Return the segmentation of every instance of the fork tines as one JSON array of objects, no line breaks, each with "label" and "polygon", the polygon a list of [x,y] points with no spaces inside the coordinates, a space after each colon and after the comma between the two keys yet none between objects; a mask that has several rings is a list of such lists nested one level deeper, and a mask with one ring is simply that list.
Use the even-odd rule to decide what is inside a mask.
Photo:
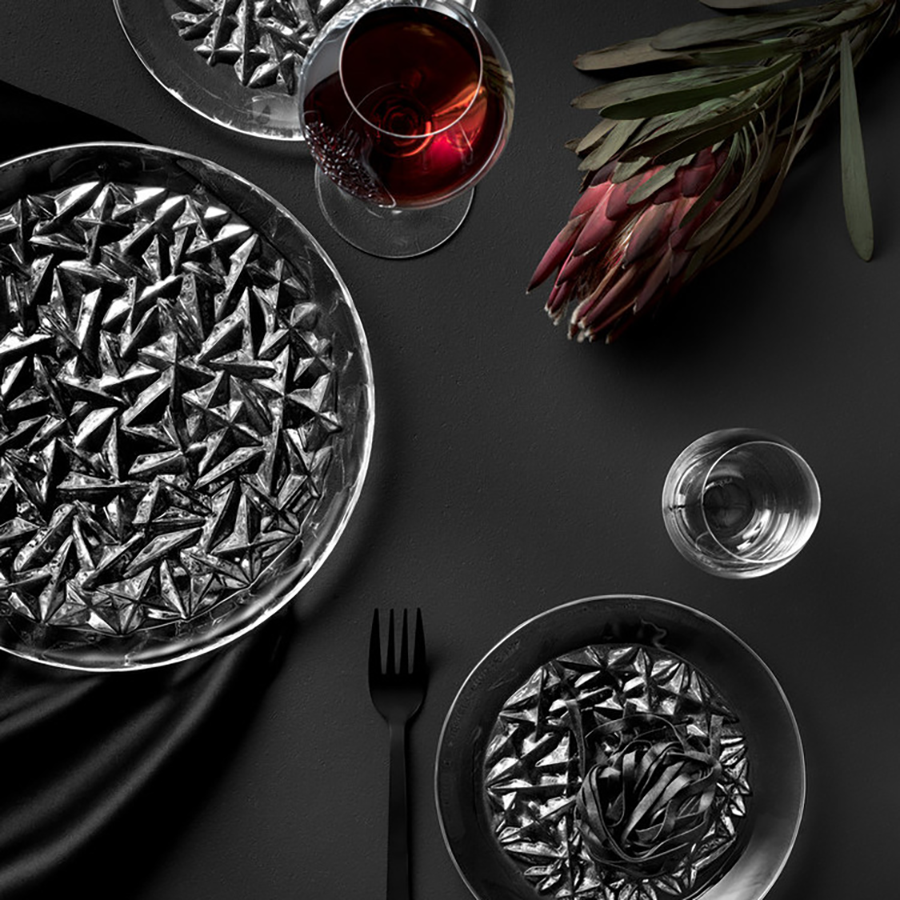
[{"label": "fork tines", "polygon": [[388,612],[387,639],[385,656],[382,660],[381,643],[381,628],[379,610],[375,608],[370,641],[369,664],[370,675],[419,675],[425,672],[425,648],[421,609],[416,607],[412,653],[412,663],[410,668],[409,651],[408,615],[406,609],[402,609],[399,658],[398,664],[395,646],[395,612],[392,607]]}]

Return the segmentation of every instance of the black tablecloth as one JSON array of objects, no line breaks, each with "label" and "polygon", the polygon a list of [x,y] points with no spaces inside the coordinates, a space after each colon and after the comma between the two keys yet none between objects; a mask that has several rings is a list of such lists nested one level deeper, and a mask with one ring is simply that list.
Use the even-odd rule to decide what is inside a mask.
[{"label": "black tablecloth", "polygon": [[[413,898],[472,900],[444,845],[434,801],[434,758],[445,716],[467,674],[494,644],[524,620],[579,597],[628,592],[667,598],[711,615],[748,643],[775,673],[797,717],[807,763],[807,804],[797,844],[766,900],[896,896],[893,856],[900,788],[890,753],[900,742],[900,719],[893,713],[900,680],[895,536],[900,314],[900,180],[895,163],[900,146],[900,54],[890,38],[860,66],[857,79],[876,232],[875,257],[863,264],[849,245],[841,205],[840,132],[836,107],[800,156],[769,219],[747,242],[708,271],[643,327],[607,346],[574,344],[543,312],[548,287],[524,294],[531,273],[577,198],[581,175],[565,142],[587,134],[597,117],[569,102],[602,78],[571,66],[576,55],[718,14],[696,0],[478,0],[477,8],[506,49],[516,80],[516,113],[509,146],[477,190],[471,213],[455,237],[436,253],[401,263],[362,255],[331,232],[316,204],[311,156],[293,142],[267,141],[226,130],[182,105],[147,72],[120,27],[112,0],[5,2],[0,27],[0,79],[126,127],[150,142],[212,160],[270,193],[305,225],[334,262],[361,315],[373,359],[377,412],[372,461],[359,505],[335,551],[293,604],[291,614],[213,655],[166,669],[104,675],[74,674],[0,656],[0,900],[43,900],[85,894],[107,900],[220,900],[383,897],[386,859],[387,733],[366,691],[366,649],[373,605],[421,606],[432,669],[427,700],[411,731],[410,792],[413,820]],[[658,504],[667,468],[687,443],[716,428],[759,427],[789,440],[808,459],[823,489],[822,517],[808,547],[783,570],[749,582],[717,579],[685,563],[666,536]],[[54,111],[48,120],[27,102],[19,111],[44,129],[48,145],[122,134],[98,121]],[[4,127],[0,139],[6,154],[24,152],[24,132]]]}]

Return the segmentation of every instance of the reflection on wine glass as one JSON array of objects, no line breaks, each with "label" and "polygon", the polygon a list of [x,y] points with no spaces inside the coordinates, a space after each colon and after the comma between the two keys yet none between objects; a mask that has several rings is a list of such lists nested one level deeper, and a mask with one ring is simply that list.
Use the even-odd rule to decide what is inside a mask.
[{"label": "reflection on wine glass", "polygon": [[355,0],[329,22],[311,47],[300,76],[300,117],[304,135],[316,163],[316,184],[320,205],[331,226],[353,245],[378,257],[397,258],[419,255],[443,243],[456,231],[470,208],[474,184],[488,171],[504,148],[512,123],[514,93],[511,72],[503,51],[487,27],[464,6],[451,0]]},{"label": "reflection on wine glass", "polygon": [[798,554],[815,529],[820,509],[820,492],[815,476],[805,461],[788,443],[765,433],[748,429],[729,429],[711,433],[690,444],[673,463],[665,481],[662,498],[663,518],[670,538],[684,557],[701,568],[724,577],[745,578],[760,576],[781,567]]}]

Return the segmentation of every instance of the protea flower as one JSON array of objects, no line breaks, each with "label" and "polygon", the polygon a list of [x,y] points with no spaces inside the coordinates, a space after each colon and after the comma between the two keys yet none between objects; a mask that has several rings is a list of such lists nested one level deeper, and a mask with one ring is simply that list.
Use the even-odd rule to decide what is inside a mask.
[{"label": "protea flower", "polygon": [[[820,6],[707,19],[580,56],[574,64],[584,70],[610,70],[651,63],[665,65],[666,71],[626,78],[591,90],[572,101],[577,108],[600,110],[601,121],[586,137],[569,145],[582,158],[582,195],[531,277],[529,291],[557,273],[545,308],[556,323],[571,307],[570,336],[592,340],[602,335],[611,341],[639,316],[673,294],[705,268],[739,245],[767,217],[787,174],[823,112],[840,97],[845,212],[852,241],[860,257],[869,260],[873,251],[872,222],[854,80],[854,67],[881,34],[898,28],[898,0],[835,0]],[[732,8],[764,5],[758,0],[702,0],[709,6]]]}]

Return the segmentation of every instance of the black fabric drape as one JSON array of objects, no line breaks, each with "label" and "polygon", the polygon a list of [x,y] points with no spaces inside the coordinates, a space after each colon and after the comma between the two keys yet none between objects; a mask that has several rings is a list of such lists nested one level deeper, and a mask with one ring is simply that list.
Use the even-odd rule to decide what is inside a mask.
[{"label": "black fabric drape", "polygon": [[[218,774],[247,728],[278,665],[291,625],[284,613],[228,647],[194,660],[161,668],[132,672],[95,674],[56,669],[0,653],[0,899],[25,900],[87,893],[95,900],[132,897],[129,886],[151,869],[205,794],[214,788]],[[141,139],[105,121],[0,82],[0,161],[57,145],[93,141],[137,141]]]}]

